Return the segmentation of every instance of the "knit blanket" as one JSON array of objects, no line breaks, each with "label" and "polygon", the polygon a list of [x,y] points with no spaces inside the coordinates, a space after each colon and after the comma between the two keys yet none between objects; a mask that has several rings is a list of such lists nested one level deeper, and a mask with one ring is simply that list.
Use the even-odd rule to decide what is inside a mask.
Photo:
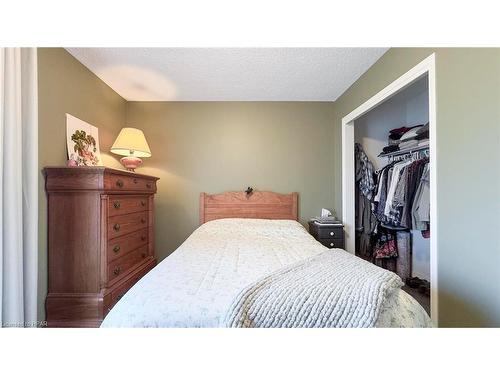
[{"label": "knit blanket", "polygon": [[282,327],[296,328],[319,327],[374,327],[382,305],[387,296],[403,285],[401,279],[395,274],[374,265],[340,249],[332,249],[285,267],[263,278],[242,290],[237,296],[227,312],[223,323],[224,327],[259,327],[263,328]]}]

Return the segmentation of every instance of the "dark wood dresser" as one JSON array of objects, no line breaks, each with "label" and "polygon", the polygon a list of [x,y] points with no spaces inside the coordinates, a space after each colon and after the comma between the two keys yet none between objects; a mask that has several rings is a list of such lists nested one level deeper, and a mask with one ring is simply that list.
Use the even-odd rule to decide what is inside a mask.
[{"label": "dark wood dresser", "polygon": [[325,246],[329,248],[338,248],[345,249],[344,236],[344,232],[343,225],[335,224],[320,224],[314,221],[309,221],[309,232],[317,241],[321,243]]},{"label": "dark wood dresser", "polygon": [[108,312],[130,287],[156,265],[154,245],[154,195],[156,191],[156,177],[102,167],[49,167],[44,169],[48,202],[48,294],[46,300],[46,319],[49,327],[98,327]]}]

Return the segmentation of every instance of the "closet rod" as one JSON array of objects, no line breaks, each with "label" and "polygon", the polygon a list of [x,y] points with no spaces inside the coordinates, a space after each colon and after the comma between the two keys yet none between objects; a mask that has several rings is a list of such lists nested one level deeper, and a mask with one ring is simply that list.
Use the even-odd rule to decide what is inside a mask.
[{"label": "closet rod", "polygon": [[426,145],[424,146],[417,146],[417,147],[406,150],[395,151],[391,153],[377,155],[380,157],[386,157],[397,156],[406,154],[410,154],[418,151],[422,151],[430,148],[428,147],[430,146]]}]

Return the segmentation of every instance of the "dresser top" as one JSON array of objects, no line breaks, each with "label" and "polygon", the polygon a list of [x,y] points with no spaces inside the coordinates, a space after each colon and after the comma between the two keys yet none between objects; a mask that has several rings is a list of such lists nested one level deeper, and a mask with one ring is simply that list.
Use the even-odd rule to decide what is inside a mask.
[{"label": "dresser top", "polygon": [[115,193],[119,192],[130,193],[156,193],[156,182],[159,178],[152,176],[127,171],[105,167],[47,167],[43,169],[46,181],[45,186],[47,192],[68,191],[95,191]]},{"label": "dresser top", "polygon": [[157,180],[160,178],[152,176],[129,171],[125,170],[112,168],[103,166],[83,166],[73,167],[61,166],[53,167],[49,166],[44,168],[43,172],[45,176],[54,175],[64,175],[87,174],[102,175],[106,174],[119,175],[149,179]]}]

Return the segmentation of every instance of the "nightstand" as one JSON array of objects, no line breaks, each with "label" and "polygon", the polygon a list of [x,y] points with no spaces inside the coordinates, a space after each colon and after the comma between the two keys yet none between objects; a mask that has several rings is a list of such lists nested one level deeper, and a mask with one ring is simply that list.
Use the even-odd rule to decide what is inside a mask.
[{"label": "nightstand", "polygon": [[344,240],[344,232],[342,224],[320,224],[314,221],[309,221],[309,231],[312,236],[318,241],[325,246],[329,248],[338,248],[345,249]]}]

